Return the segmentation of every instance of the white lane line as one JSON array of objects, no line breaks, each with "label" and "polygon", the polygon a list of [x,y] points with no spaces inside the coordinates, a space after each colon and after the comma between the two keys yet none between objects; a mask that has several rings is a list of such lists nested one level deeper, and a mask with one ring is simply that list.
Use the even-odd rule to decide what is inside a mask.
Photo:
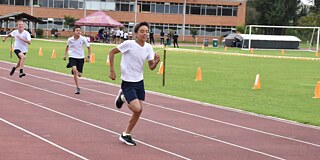
[{"label": "white lane line", "polygon": [[[24,102],[35,106],[49,111],[57,114],[69,118],[87,125],[91,126],[95,128],[97,128],[110,133],[115,134],[119,136],[120,134],[116,132],[99,126],[88,122],[74,117],[64,113],[48,108],[42,105],[37,104],[33,102],[29,101],[25,99],[23,99],[13,95],[0,91],[0,94],[6,95],[7,96]],[[136,141],[149,147],[155,149],[169,154],[186,160],[192,160],[188,158],[183,156],[166,150],[152,145],[142,141],[134,139],[136,140]],[[85,102],[84,100],[83,102]]]},{"label": "white lane line", "polygon": [[[256,153],[270,157],[281,160],[285,160],[284,159],[273,155],[256,150],[252,149],[242,146],[225,141],[214,138],[204,135],[194,132],[186,130],[176,127],[159,122],[145,118],[141,117],[140,119],[146,120],[146,121],[160,125],[174,129],[180,131],[191,134],[197,136],[215,141],[232,146]],[[75,98],[65,95],[48,90],[44,89],[34,86],[27,84],[26,84],[3,77],[0,78],[22,85],[24,85],[33,88],[43,91],[51,93],[57,95],[67,98],[85,103],[86,103],[102,108],[120,113],[130,116],[131,116],[131,114],[114,109],[109,108],[104,106],[87,101]]]},{"label": "white lane line", "polygon": [[[159,96],[167,97],[170,98],[184,101],[208,107],[216,108],[219,109],[238,113],[257,117],[261,118],[280,122],[285,123],[292,125],[304,127],[319,130],[320,132],[320,127],[312,125],[303,124],[298,122],[288,120],[270,116],[267,116],[250,112],[245,111],[225,106],[221,106],[204,102],[197,101],[179,97],[174,96],[156,92],[146,90],[148,91],[145,92]],[[66,76],[72,77],[73,76],[69,75],[59,72],[46,69],[38,68],[29,66],[25,66],[25,67],[40,71],[57,74],[57,75]],[[81,78],[88,81],[90,81],[95,82],[100,84],[113,86],[115,87],[119,87],[119,85],[107,82],[105,82],[88,78],[84,77]],[[75,86],[70,84],[64,83],[46,78],[37,76],[36,75],[28,74],[29,75],[37,78],[46,80],[70,86]],[[117,96],[116,95],[112,94],[110,94],[95,90],[87,88],[83,88],[83,89],[88,90],[95,92],[113,96]],[[14,64],[6,61],[0,60],[0,62],[8,64]],[[11,70],[1,67],[0,68],[1,69],[9,71]]]},{"label": "white lane line", "polygon": [[[302,140],[297,139],[284,136],[277,134],[272,133],[256,129],[243,126],[227,122],[211,118],[206,117],[204,116],[198,115],[191,113],[174,109],[166,107],[161,106],[159,105],[146,102],[143,103],[159,108],[175,112],[191,116],[207,120],[212,121],[223,124],[231,126],[248,130],[255,132],[264,134],[276,137],[301,143],[311,145],[316,147],[320,147],[320,145]],[[29,75],[36,78],[45,80],[64,85],[73,87],[75,85],[68,84],[63,82],[57,81],[50,79],[33,75]],[[82,87],[82,89],[91,91],[93,92],[116,97],[117,95],[112,94],[88,88]]]},{"label": "white lane line", "polygon": [[[81,155],[67,149],[59,145],[44,138],[34,133],[23,128],[8,121],[0,117],[0,121],[1,121],[9,125],[25,132],[41,140],[50,144],[51,145],[71,154],[81,159],[85,160],[89,160],[89,159],[83,156],[81,156]],[[0,91],[1,94],[8,95],[4,93]]]}]

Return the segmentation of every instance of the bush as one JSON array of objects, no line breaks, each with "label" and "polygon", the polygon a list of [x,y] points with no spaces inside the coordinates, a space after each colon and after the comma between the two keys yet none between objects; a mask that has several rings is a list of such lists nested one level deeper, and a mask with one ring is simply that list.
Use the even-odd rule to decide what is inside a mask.
[{"label": "bush", "polygon": [[40,37],[44,36],[43,35],[43,29],[39,28],[36,30],[36,35]]}]

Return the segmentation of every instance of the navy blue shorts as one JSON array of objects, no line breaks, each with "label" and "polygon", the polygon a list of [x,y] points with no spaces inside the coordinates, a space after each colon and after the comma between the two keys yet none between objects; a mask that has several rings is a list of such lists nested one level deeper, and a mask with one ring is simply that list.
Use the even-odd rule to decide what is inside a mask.
[{"label": "navy blue shorts", "polygon": [[123,93],[128,104],[130,104],[130,102],[136,99],[144,101],[145,100],[145,96],[144,81],[142,80],[138,82],[132,82],[122,81],[121,86],[121,90],[122,88]]},{"label": "navy blue shorts", "polygon": [[74,67],[72,66],[76,66],[76,67],[78,71],[78,72],[82,73],[83,72],[84,60],[85,59],[78,59],[70,57],[69,56],[69,61],[66,67],[69,68]]},{"label": "navy blue shorts", "polygon": [[[22,52],[18,49],[15,49],[14,52],[19,59],[22,59],[18,56],[20,55],[18,54]],[[26,51],[25,53],[22,54],[26,55]]]}]

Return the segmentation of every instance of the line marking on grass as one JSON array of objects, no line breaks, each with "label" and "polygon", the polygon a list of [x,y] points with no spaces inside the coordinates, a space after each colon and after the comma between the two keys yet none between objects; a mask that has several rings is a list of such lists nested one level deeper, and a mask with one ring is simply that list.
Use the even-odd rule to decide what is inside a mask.
[{"label": "line marking on grass", "polygon": [[165,50],[174,51],[180,52],[178,51],[187,52],[200,53],[209,54],[224,55],[239,56],[246,57],[263,58],[283,59],[300,60],[316,61],[320,61],[320,58],[302,57],[283,56],[279,56],[265,55],[249,54],[239,53],[225,52],[209,51],[205,51],[189,49],[173,48],[168,48]]}]

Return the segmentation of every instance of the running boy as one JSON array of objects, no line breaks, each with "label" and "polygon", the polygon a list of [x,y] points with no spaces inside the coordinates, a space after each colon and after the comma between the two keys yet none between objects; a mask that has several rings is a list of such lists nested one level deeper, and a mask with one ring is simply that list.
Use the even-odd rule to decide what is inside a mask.
[{"label": "running boy", "polygon": [[12,31],[12,32],[5,37],[2,41],[5,42],[8,37],[13,37],[15,38],[14,47],[14,52],[17,56],[19,59],[16,65],[16,66],[13,67],[10,73],[11,77],[12,76],[17,68],[20,68],[20,72],[19,77],[21,78],[26,75],[23,71],[24,63],[26,58],[26,54],[28,51],[28,45],[32,44],[31,43],[31,36],[29,32],[24,29],[24,24],[22,20],[18,20],[17,23],[17,29]]},{"label": "running boy", "polygon": [[81,35],[81,27],[79,26],[75,26],[73,29],[75,35],[69,38],[68,39],[66,49],[65,48],[65,53],[63,59],[66,60],[66,56],[68,52],[69,56],[69,61],[66,67],[68,68],[72,68],[71,73],[73,74],[76,87],[75,95],[76,94],[80,94],[80,89],[79,85],[78,78],[82,76],[84,61],[85,56],[84,55],[84,51],[83,47],[85,44],[88,49],[88,54],[86,58],[89,61],[91,53],[90,45],[86,38],[82,36]]},{"label": "running boy", "polygon": [[119,140],[123,142],[128,145],[136,145],[135,141],[132,139],[130,134],[137,122],[142,112],[143,106],[143,102],[145,99],[145,93],[143,77],[143,72],[144,64],[146,60],[148,61],[149,69],[154,70],[159,62],[160,58],[158,54],[154,53],[152,46],[146,42],[148,37],[149,28],[149,24],[146,22],[141,22],[135,26],[134,31],[136,40],[129,40],[125,41],[121,44],[111,50],[109,54],[110,66],[110,71],[109,76],[112,80],[116,80],[116,74],[114,68],[114,55],[120,52],[122,53],[122,57],[120,66],[121,68],[121,77],[122,81],[121,85],[121,89],[117,98],[116,99],[116,105],[119,110],[122,106],[125,99],[128,104],[128,107],[133,113],[129,121],[129,123],[125,131],[120,135]]}]

